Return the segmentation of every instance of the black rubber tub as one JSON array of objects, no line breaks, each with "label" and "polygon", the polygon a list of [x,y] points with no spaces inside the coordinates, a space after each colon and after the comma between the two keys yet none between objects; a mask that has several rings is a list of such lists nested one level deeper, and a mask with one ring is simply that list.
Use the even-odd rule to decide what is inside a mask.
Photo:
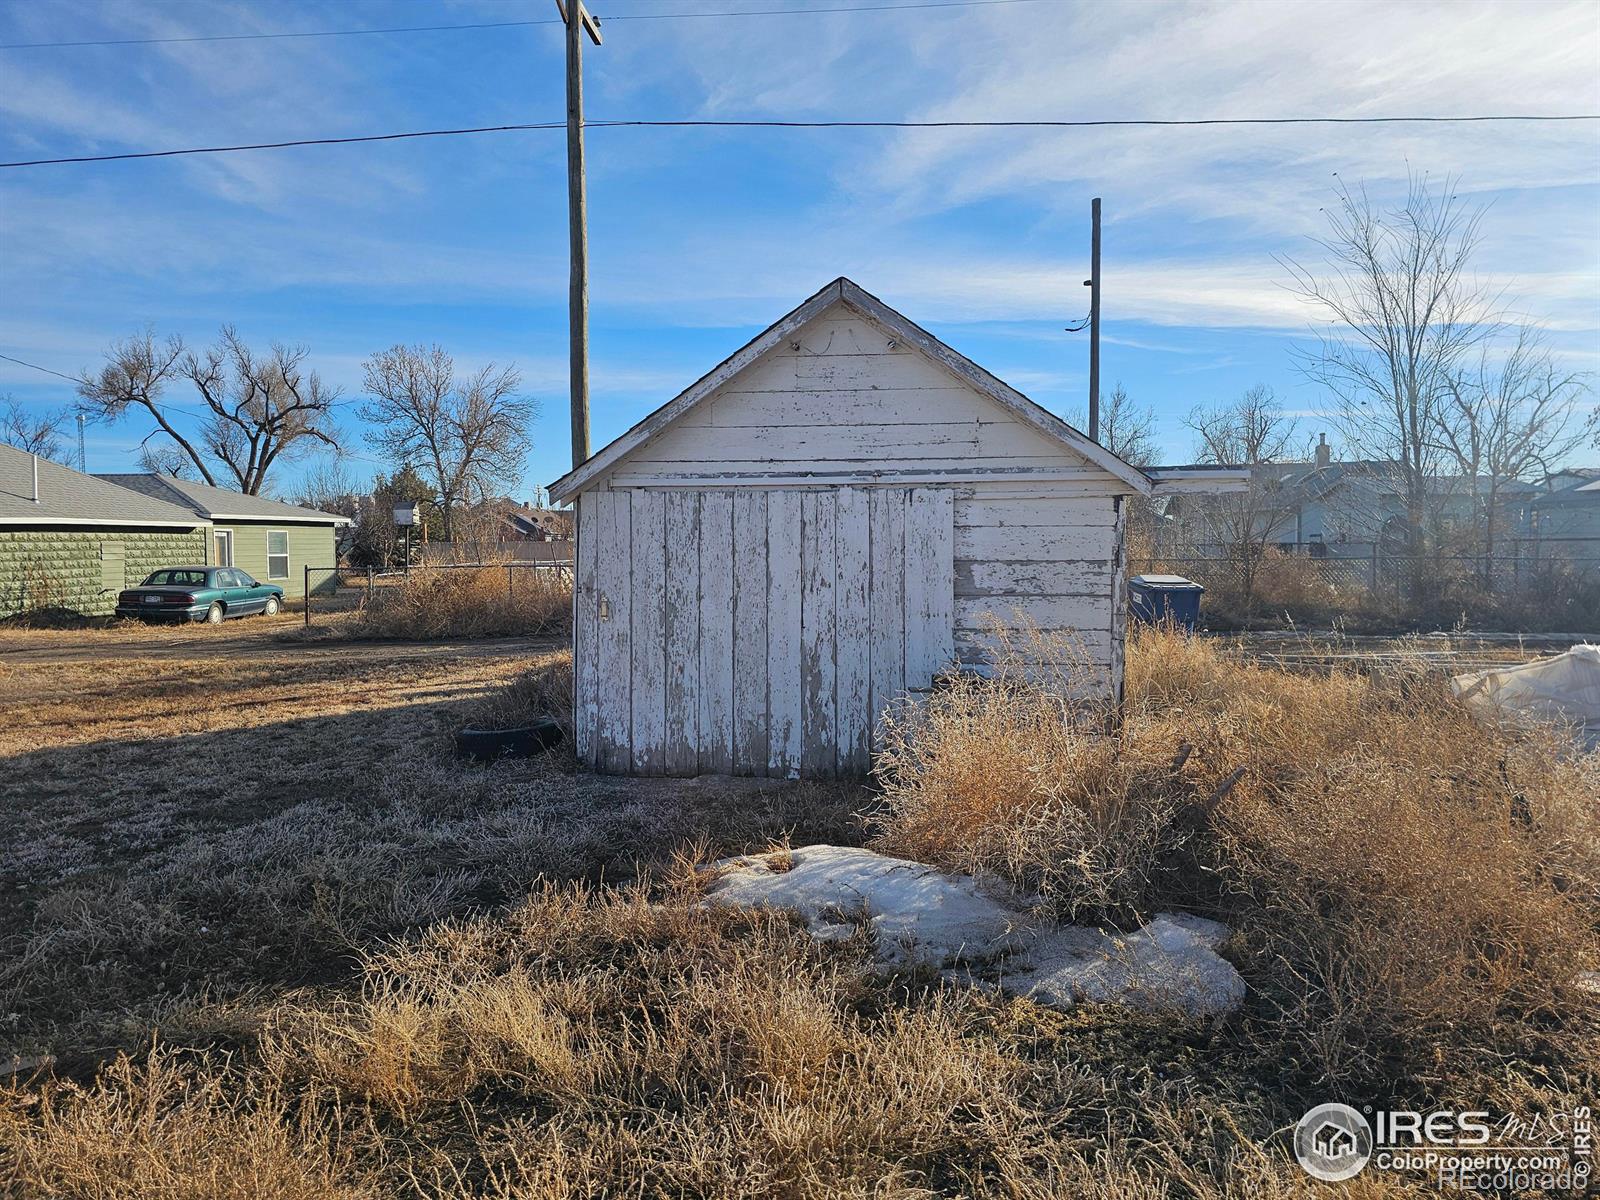
[{"label": "black rubber tub", "polygon": [[502,758],[528,757],[542,753],[560,744],[564,736],[560,724],[552,720],[540,720],[523,727],[493,730],[469,728],[459,731],[456,737],[456,751],[459,756],[481,762],[492,762]]}]

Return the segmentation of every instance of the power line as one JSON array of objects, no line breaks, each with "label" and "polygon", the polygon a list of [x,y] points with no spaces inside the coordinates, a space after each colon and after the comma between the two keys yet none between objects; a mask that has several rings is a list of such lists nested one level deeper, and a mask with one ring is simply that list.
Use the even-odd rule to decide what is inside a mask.
[{"label": "power line", "polygon": [[337,145],[525,130],[563,129],[565,121],[555,122],[404,132],[390,134],[292,140],[275,142],[135,152],[108,155],[82,156],[0,163],[0,168],[129,160],[205,154],[213,154],[307,146]]},{"label": "power line", "polygon": [[[559,18],[512,21],[330,30],[273,32],[0,44],[0,50],[46,49],[227,42],[484,30],[559,25]],[[923,0],[915,3],[726,11],[617,14],[595,18],[602,21],[663,20],[872,12],[979,7],[1027,3],[1044,3],[1050,0]]]},{"label": "power line", "polygon": [[924,0],[916,3],[769,9],[709,12],[641,13],[602,15],[596,18],[601,21],[650,20],[801,15],[827,13],[853,13],[997,6],[1022,3],[1048,3],[1054,0]]},{"label": "power line", "polygon": [[[1033,129],[1333,125],[1357,125],[1414,123],[1579,122],[1600,120],[1600,114],[1520,114],[1514,115],[1148,119],[894,121],[890,120],[827,120],[807,121],[748,119],[602,120],[584,122],[586,128],[904,129],[1029,128]],[[541,122],[283,141],[0,162],[0,168],[104,162],[314,146],[341,145],[504,132],[562,129],[566,122]]]},{"label": "power line", "polygon": [[61,373],[52,369],[7,355],[0,353],[0,359],[7,361],[49,374],[76,384],[82,382],[79,378]]},{"label": "power line", "polygon": [[491,29],[561,24],[559,19],[441,25],[308,31],[266,32],[237,34],[160,37],[0,44],[0,50],[46,49],[200,43],[313,38]]}]

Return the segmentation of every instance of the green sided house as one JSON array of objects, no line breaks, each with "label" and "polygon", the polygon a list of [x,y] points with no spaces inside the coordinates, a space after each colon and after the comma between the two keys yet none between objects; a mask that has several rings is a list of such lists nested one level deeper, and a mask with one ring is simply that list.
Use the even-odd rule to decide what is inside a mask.
[{"label": "green sided house", "polygon": [[62,610],[89,615],[110,615],[119,591],[160,566],[203,561],[209,538],[208,522],[190,509],[129,490],[0,443],[0,619],[27,610]]},{"label": "green sided house", "polygon": [[97,474],[94,478],[126,489],[142,497],[177,506],[203,520],[207,527],[204,557],[194,561],[241,568],[256,579],[283,587],[286,598],[300,598],[305,593],[306,567],[311,567],[312,592],[331,591],[337,583],[332,568],[338,564],[337,528],[351,523],[349,518],[164,475],[142,474]]},{"label": "green sided house", "polygon": [[111,614],[119,590],[137,584],[158,567],[202,563],[237,566],[261,580],[281,585],[287,597],[303,596],[306,566],[311,566],[314,592],[333,588],[337,530],[348,518],[199,484],[152,475],[88,475],[0,442],[0,620],[23,611],[49,609],[94,616]]}]

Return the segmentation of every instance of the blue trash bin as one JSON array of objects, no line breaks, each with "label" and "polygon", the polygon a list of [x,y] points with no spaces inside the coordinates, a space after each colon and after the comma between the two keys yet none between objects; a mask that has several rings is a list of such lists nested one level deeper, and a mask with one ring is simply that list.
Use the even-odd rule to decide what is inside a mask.
[{"label": "blue trash bin", "polygon": [[1201,597],[1205,589],[1201,585],[1181,576],[1157,574],[1148,574],[1131,577],[1128,585],[1130,610],[1136,619],[1148,624],[1155,624],[1170,621],[1190,632],[1194,632],[1199,617]]}]

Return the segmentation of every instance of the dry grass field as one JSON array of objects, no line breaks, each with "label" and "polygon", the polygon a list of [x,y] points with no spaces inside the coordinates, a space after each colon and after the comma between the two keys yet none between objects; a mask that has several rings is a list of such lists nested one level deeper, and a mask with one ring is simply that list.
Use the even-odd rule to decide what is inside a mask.
[{"label": "dry grass field", "polygon": [[[519,647],[261,643],[260,652],[58,662],[17,654],[0,669],[0,1059],[38,1060],[0,1092],[0,1189],[57,1197],[1025,1196],[1206,1197],[1315,1195],[1287,1152],[1287,1130],[1309,1104],[1330,1100],[1550,1112],[1594,1096],[1600,1052],[1594,1002],[1571,979],[1595,965],[1600,911],[1600,767],[1558,753],[1553,739],[1481,729],[1424,673],[1292,675],[1177,638],[1151,634],[1132,648],[1127,715],[1113,740],[1077,721],[1053,691],[1016,679],[960,684],[898,722],[877,790],[732,781],[614,780],[575,775],[565,758],[470,767],[449,756],[449,733],[470,716],[559,690],[565,655]],[[1212,1024],[1086,1006],[1065,1014],[917,974],[875,975],[860,943],[815,944],[785,919],[699,908],[690,862],[773,843],[866,841],[946,866],[994,871],[1063,916],[1123,924],[1168,906],[1223,918],[1237,931],[1224,949],[1252,988],[1244,1010]],[[1422,1177],[1367,1173],[1337,1195],[1435,1195]]]}]

